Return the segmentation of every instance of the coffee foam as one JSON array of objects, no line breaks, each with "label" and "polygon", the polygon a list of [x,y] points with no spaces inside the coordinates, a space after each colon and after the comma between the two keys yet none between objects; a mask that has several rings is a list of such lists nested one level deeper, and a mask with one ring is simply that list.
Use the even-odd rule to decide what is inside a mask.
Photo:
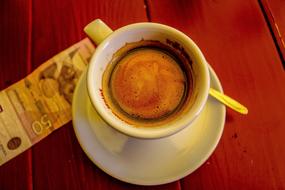
[{"label": "coffee foam", "polygon": [[158,41],[144,40],[136,42],[128,43],[116,52],[104,72],[102,83],[102,94],[107,107],[119,118],[127,123],[137,127],[156,127],[172,121],[192,106],[190,102],[193,85],[193,80],[190,67],[192,63],[182,55],[175,49]]},{"label": "coffee foam", "polygon": [[132,116],[144,119],[157,119],[165,116],[173,112],[183,98],[184,94],[186,80],[184,74],[176,61],[169,55],[165,52],[152,48],[139,48],[131,52],[126,56],[122,58],[114,69],[111,79],[111,89],[113,97],[123,111]]}]

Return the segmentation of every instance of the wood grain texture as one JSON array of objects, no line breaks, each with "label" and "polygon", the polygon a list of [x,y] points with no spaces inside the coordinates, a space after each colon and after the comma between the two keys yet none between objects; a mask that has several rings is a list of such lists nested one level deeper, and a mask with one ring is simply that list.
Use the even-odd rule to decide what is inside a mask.
[{"label": "wood grain texture", "polygon": [[183,0],[178,2],[169,0],[162,1],[148,0],[151,21],[163,23],[174,27],[188,34],[198,45],[204,53],[206,58],[216,71],[222,83],[225,92],[245,104],[249,109],[248,116],[242,116],[227,109],[227,115],[225,129],[221,140],[215,152],[203,166],[182,181],[182,189],[285,189],[285,148],[284,141],[285,125],[284,118],[285,96],[285,77],[282,64],[261,10],[257,1],[223,1],[219,0],[213,1],[189,1]]},{"label": "wood grain texture", "polygon": [[[22,78],[49,58],[85,37],[82,28],[95,18],[100,18],[114,29],[135,22],[146,21],[149,17],[151,21],[163,23],[174,27],[188,34],[199,46],[217,73],[223,85],[225,92],[248,106],[250,115],[244,117],[235,113],[231,110],[227,110],[226,124],[223,136],[215,152],[202,167],[181,181],[161,186],[149,187],[136,186],[121,182],[107,175],[94,165],[83,152],[76,139],[71,123],[67,124],[27,151],[4,165],[0,167],[0,190],[19,189],[38,190],[55,189],[178,189],[285,189],[285,148],[283,136],[285,132],[284,111],[285,104],[284,71],[274,43],[258,2],[253,0],[240,2],[233,0],[225,1],[217,0],[213,1],[207,0],[203,1],[185,0],[178,1],[164,0],[146,0],[148,13],[147,15],[143,0],[126,1],[120,0],[112,1],[88,0],[80,2],[75,0],[65,1],[49,0],[5,1],[0,1],[0,72],[0,88],[2,89]],[[284,10],[278,6],[281,1],[270,1],[271,9]],[[281,11],[279,16],[274,16],[285,18]],[[277,2],[272,9],[272,2]]]},{"label": "wood grain texture", "polygon": [[285,13],[285,1],[283,0],[260,0],[260,3],[264,11],[265,15],[268,20],[270,27],[272,31],[278,47],[278,49],[281,55],[281,59],[283,60],[283,65],[285,69]]},{"label": "wood grain texture", "polygon": [[[30,72],[29,61],[30,52],[29,45],[29,34],[30,30],[29,26],[30,2],[28,1],[14,0],[16,1],[0,1],[0,21],[1,25],[0,30],[0,90],[1,90],[20,80]],[[0,167],[0,190],[17,189],[30,189],[31,179],[32,181],[31,172],[32,172],[31,151],[29,150]]]}]

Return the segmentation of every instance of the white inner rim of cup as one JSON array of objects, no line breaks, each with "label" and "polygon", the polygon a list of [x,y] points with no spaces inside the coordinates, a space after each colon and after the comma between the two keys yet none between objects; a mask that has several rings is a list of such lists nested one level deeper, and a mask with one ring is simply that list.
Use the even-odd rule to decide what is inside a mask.
[{"label": "white inner rim of cup", "polygon": [[[197,45],[187,36],[181,32],[171,27],[165,25],[154,23],[138,23],[123,27],[115,31],[102,42],[100,43],[91,59],[88,70],[87,79],[87,86],[90,99],[97,112],[109,125],[123,133],[134,137],[143,138],[158,138],[168,136],[182,129],[188,125],[199,115],[207,100],[210,83],[209,72],[206,60]],[[197,92],[196,97],[196,101],[188,112],[168,123],[164,125],[160,125],[159,127],[135,127],[118,118],[105,103],[102,93],[102,76],[114,53],[129,42],[136,42],[142,40],[157,40],[165,44],[166,39],[177,42],[182,46],[193,61],[194,78],[196,78],[196,87],[194,87],[194,92]],[[195,75],[195,70],[199,71],[199,75]]]}]

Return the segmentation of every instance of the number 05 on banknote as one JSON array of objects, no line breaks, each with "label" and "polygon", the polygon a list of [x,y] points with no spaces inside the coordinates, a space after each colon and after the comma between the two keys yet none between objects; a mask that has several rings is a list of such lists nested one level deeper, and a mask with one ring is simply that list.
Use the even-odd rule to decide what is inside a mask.
[{"label": "number 05 on banknote", "polygon": [[45,137],[56,129],[62,126],[71,120],[71,104],[74,89],[79,78],[88,63],[91,56],[94,51],[94,47],[88,39],[84,39],[65,50],[44,63],[29,75],[25,78],[0,92],[0,165],[21,153]]}]

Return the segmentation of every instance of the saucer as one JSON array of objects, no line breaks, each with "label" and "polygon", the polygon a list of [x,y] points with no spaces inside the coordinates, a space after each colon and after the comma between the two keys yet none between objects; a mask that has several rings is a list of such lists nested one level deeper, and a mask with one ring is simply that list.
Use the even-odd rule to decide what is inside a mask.
[{"label": "saucer", "polygon": [[[74,94],[72,108],[74,130],[78,140],[82,148],[92,162],[105,172],[113,177],[125,182],[141,185],[156,185],[168,183],[178,180],[190,174],[203,164],[207,160],[214,150],[220,140],[224,127],[226,111],[225,106],[220,103],[210,96],[209,96],[206,104],[198,118],[189,126],[171,136],[159,139],[138,139],[130,137],[118,132],[103,121],[96,112],[92,106],[87,93],[86,80],[86,71],[79,81]],[[222,92],[222,87],[218,78],[213,69],[209,66],[211,81],[211,87]]]}]

